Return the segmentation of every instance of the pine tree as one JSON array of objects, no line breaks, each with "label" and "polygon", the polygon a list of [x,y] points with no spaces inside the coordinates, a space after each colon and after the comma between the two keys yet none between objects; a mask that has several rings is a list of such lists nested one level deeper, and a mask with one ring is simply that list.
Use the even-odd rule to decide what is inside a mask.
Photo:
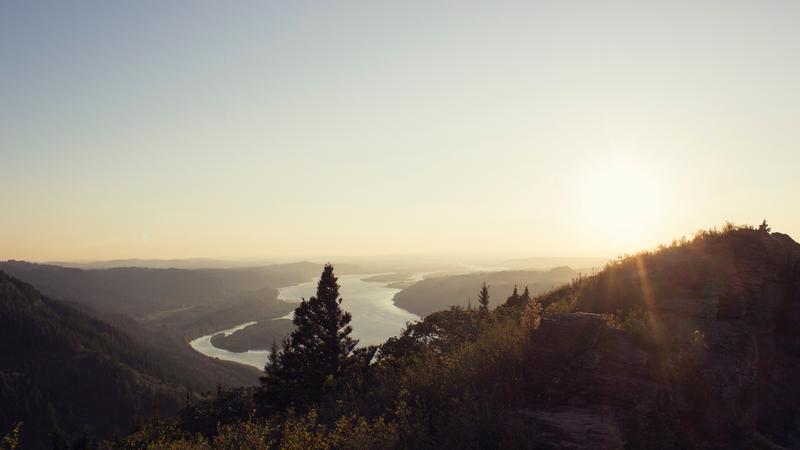
[{"label": "pine tree", "polygon": [[340,307],[342,300],[339,296],[339,287],[332,265],[326,264],[318,283],[316,296],[302,302],[295,310],[293,322],[296,327],[288,339],[284,340],[279,351],[274,344],[261,381],[262,387],[258,399],[261,411],[288,406],[292,403],[299,406],[307,405],[317,400],[335,384],[347,366],[351,355],[358,341],[349,336],[352,330],[350,325],[351,315]]},{"label": "pine tree", "polygon": [[514,290],[511,296],[507,298],[506,306],[511,307],[516,307],[527,304],[531,298],[527,285],[521,297],[518,293],[517,287],[515,284]]},{"label": "pine tree", "polygon": [[344,361],[358,343],[348,335],[353,331],[350,325],[351,315],[340,308],[342,300],[339,296],[339,286],[332,267],[329,263],[325,267],[317,287],[317,295],[302,303],[296,310],[294,316],[294,322],[296,329],[291,336],[292,347],[304,354],[315,359],[316,369],[326,376],[337,375]]},{"label": "pine tree", "polygon": [[479,306],[479,311],[482,313],[487,313],[489,306],[489,288],[484,281],[481,287],[478,298]]},{"label": "pine tree", "polygon": [[520,303],[523,304],[527,304],[531,299],[530,293],[528,288],[526,285],[524,291],[520,299]]},{"label": "pine tree", "polygon": [[520,297],[518,293],[517,285],[515,285],[514,288],[512,295],[507,298],[507,302],[506,303],[511,306],[518,304],[520,300]]},{"label": "pine tree", "polygon": [[771,232],[771,228],[768,224],[766,220],[765,218],[758,228],[758,231],[766,233],[770,233]]},{"label": "pine tree", "polygon": [[266,415],[274,408],[282,408],[294,402],[306,403],[295,397],[299,392],[302,396],[302,374],[295,373],[303,368],[299,364],[295,364],[296,358],[296,353],[292,351],[289,339],[283,339],[281,348],[273,341],[263,375],[260,379],[262,389],[256,392],[255,398],[260,414]]}]

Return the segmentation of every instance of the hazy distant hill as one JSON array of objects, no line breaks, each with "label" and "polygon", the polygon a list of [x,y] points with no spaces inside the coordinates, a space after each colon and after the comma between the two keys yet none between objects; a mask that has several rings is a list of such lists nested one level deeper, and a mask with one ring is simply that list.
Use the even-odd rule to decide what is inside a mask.
[{"label": "hazy distant hill", "polygon": [[23,448],[39,448],[49,441],[49,434],[56,425],[70,435],[86,427],[101,436],[108,436],[114,432],[126,432],[134,416],[148,416],[157,409],[166,414],[174,413],[185,399],[187,391],[182,382],[187,378],[181,367],[160,356],[159,352],[138,345],[125,335],[112,327],[88,316],[65,304],[45,297],[31,286],[0,272],[0,423],[4,429],[14,422],[24,421]]},{"label": "hazy distant hill", "polygon": [[170,268],[181,269],[227,268],[237,268],[263,266],[271,263],[264,261],[247,261],[223,260],[207,258],[187,258],[185,259],[126,259],[106,260],[82,262],[58,261],[48,261],[43,264],[84,269],[104,269],[125,267],[150,268],[157,268],[166,269]]},{"label": "hazy distant hill", "polygon": [[321,264],[306,262],[240,269],[166,269],[122,268],[87,270],[15,261],[0,263],[0,269],[22,280],[30,283],[46,295],[90,308],[90,313],[97,313],[104,318],[109,315],[123,315],[185,339],[189,339],[213,331],[226,328],[247,321],[280,317],[292,309],[277,299],[277,287],[291,285],[310,280],[319,273]]},{"label": "hazy distant hill", "polygon": [[257,382],[259,371],[249,366],[208,358],[191,349],[187,342],[196,337],[252,320],[266,320],[284,315],[294,308],[278,299],[276,286],[289,285],[309,280],[318,275],[321,265],[307,262],[243,269],[201,269],[197,270],[126,268],[87,270],[15,261],[0,263],[0,269],[32,285],[46,295],[68,302],[86,314],[112,324],[129,335],[139,345],[156,349],[173,363],[183,368],[186,375],[186,382],[200,390],[212,390],[218,382],[230,386],[252,385]]},{"label": "hazy distant hill", "polygon": [[531,257],[527,258],[519,258],[504,260],[500,264],[511,269],[529,269],[544,270],[555,267],[568,266],[580,271],[586,271],[590,272],[594,269],[600,270],[610,258],[600,257]]},{"label": "hazy distant hill", "polygon": [[145,316],[152,313],[225,299],[245,292],[290,285],[309,280],[319,273],[321,265],[308,262],[242,269],[155,269],[128,267],[97,270],[87,270],[15,261],[0,263],[0,269],[33,285],[46,294],[64,300],[90,304],[96,308],[137,316]]},{"label": "hazy distant hill", "polygon": [[491,307],[504,303],[517,284],[520,295],[527,285],[532,295],[539,294],[569,281],[579,274],[566,266],[545,271],[525,270],[490,272],[479,272],[466,274],[443,276],[434,276],[424,279],[397,293],[394,298],[395,305],[421,316],[455,305],[467,306],[471,298],[472,306],[477,307],[477,295],[482,283],[486,282],[490,286]]}]

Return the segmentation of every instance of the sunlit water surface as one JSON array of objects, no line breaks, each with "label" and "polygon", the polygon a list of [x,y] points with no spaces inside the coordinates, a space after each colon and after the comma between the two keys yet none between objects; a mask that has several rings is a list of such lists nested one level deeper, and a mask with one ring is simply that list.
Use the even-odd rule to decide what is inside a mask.
[{"label": "sunlit water surface", "polygon": [[[351,336],[359,340],[359,345],[377,345],[400,333],[407,323],[419,319],[418,316],[394,305],[393,298],[399,289],[387,287],[385,282],[367,282],[361,280],[372,275],[345,275],[338,278],[343,308],[352,314],[351,325],[353,329]],[[250,351],[242,353],[232,352],[214,347],[211,343],[211,336],[222,332],[228,335],[255,323],[249,322],[235,327],[195,339],[189,343],[195,350],[208,356],[253,366],[262,369],[268,357],[268,351]],[[318,279],[293,286],[280,288],[278,298],[288,302],[298,302],[303,298],[315,296]],[[286,316],[274,320],[291,320],[293,312]],[[417,275],[414,281],[421,279],[422,275]]]}]

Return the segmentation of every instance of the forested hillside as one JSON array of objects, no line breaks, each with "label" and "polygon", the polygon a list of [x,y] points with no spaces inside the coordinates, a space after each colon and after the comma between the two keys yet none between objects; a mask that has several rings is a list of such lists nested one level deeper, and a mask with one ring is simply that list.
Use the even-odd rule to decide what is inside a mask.
[{"label": "forested hillside", "polygon": [[16,422],[23,422],[22,448],[49,448],[53,431],[60,430],[68,441],[84,431],[93,436],[109,437],[114,433],[125,433],[135,417],[146,417],[155,414],[174,414],[185,402],[188,392],[182,383],[188,378],[183,368],[136,344],[126,336],[105,323],[95,320],[67,305],[43,296],[31,286],[0,272],[0,424],[4,432]]},{"label": "forested hillside", "polygon": [[183,367],[189,384],[199,390],[213,390],[218,383],[230,386],[245,386],[257,383],[258,371],[251,367],[205,357],[189,347],[188,343],[191,339],[252,320],[266,320],[282,316],[291,311],[292,306],[278,300],[276,287],[308,280],[317,275],[321,265],[307,262],[235,269],[150,269],[133,267],[96,270],[88,270],[16,261],[0,262],[0,269],[34,286],[46,295],[66,302],[90,316],[111,324],[126,334],[141,346],[155,349],[175,364]]},{"label": "forested hillside", "polygon": [[256,291],[290,285],[309,280],[318,274],[321,265],[312,263],[300,263],[238,269],[154,269],[131,267],[96,270],[88,270],[16,261],[0,262],[0,270],[36,286],[42,293],[62,300],[86,304],[101,311],[109,311],[144,319],[167,311],[211,303],[223,303],[227,299]]}]

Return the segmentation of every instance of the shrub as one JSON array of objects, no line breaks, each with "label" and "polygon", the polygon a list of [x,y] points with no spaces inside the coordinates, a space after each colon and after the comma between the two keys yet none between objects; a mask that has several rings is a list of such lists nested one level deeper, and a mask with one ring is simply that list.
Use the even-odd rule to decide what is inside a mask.
[{"label": "shrub", "polygon": [[19,440],[22,428],[22,422],[17,422],[12,428],[0,441],[0,449],[5,450],[12,450],[18,448],[19,444]]}]

